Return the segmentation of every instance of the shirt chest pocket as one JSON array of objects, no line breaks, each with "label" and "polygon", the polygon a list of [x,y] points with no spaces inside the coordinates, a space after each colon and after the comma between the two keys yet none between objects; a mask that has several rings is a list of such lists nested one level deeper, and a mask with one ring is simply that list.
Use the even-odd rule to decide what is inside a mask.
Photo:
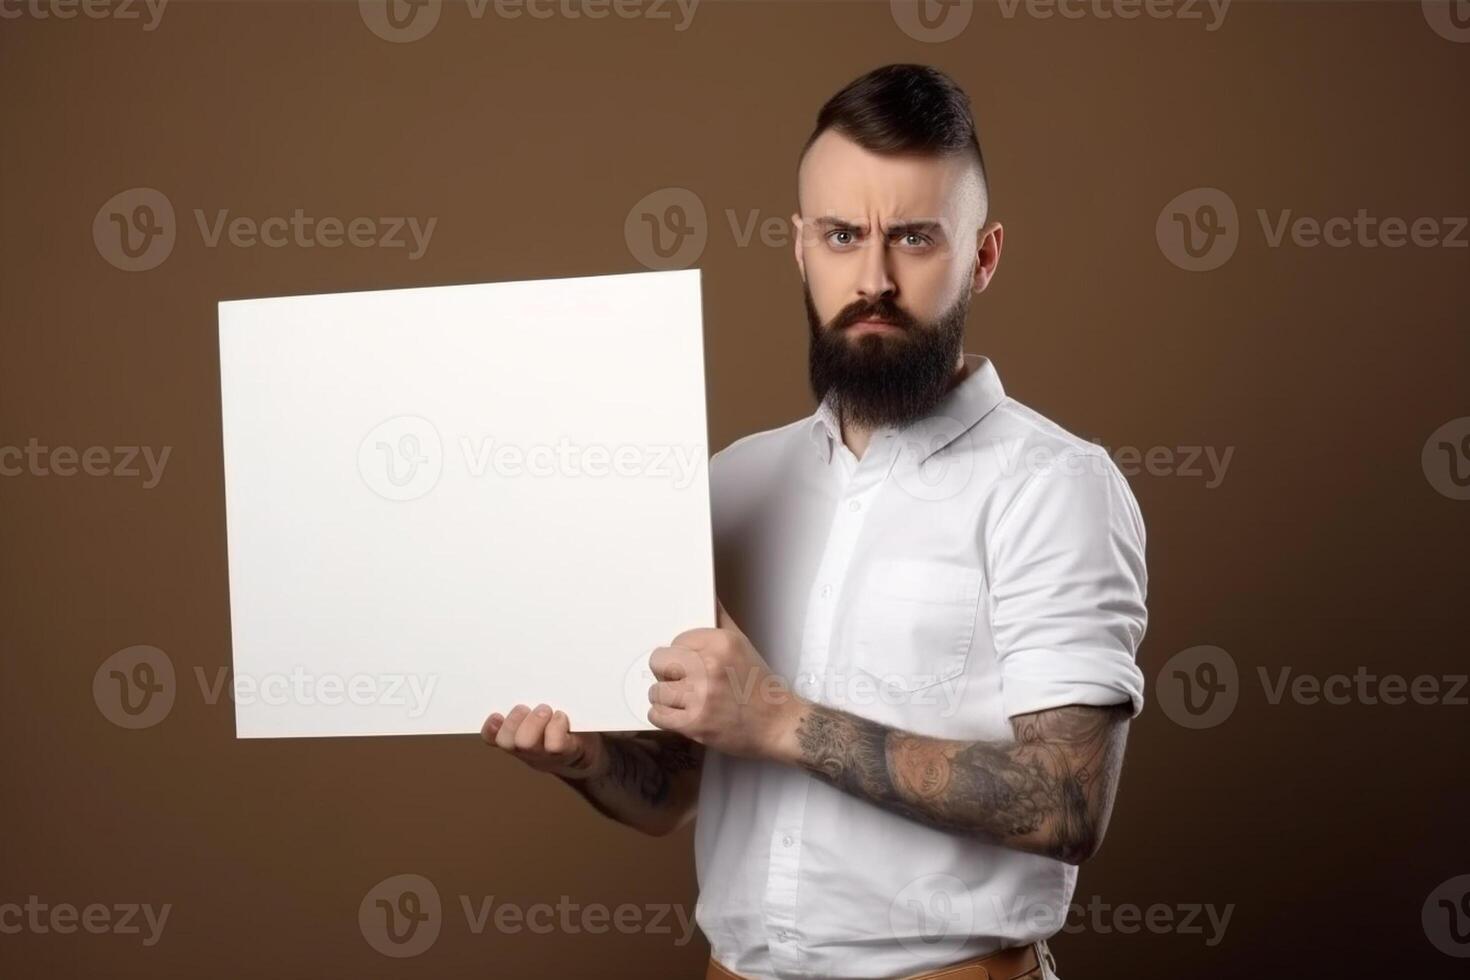
[{"label": "shirt chest pocket", "polygon": [[881,686],[893,691],[914,692],[948,680],[965,671],[972,643],[982,580],[980,569],[940,560],[896,558],[872,561],[856,595],[851,618],[854,628],[851,645],[854,669],[877,678]]}]

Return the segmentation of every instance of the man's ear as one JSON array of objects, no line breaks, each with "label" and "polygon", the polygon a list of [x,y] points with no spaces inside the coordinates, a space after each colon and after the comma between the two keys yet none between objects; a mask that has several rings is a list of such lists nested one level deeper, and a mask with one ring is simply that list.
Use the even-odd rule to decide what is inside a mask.
[{"label": "man's ear", "polygon": [[796,260],[801,277],[804,283],[806,279],[804,267],[803,234],[803,224],[799,213],[793,212],[791,219],[794,232],[794,251]]},{"label": "man's ear", "polygon": [[976,259],[973,274],[972,289],[974,293],[980,293],[987,287],[997,268],[1003,244],[1003,226],[998,222],[989,222],[977,232]]}]

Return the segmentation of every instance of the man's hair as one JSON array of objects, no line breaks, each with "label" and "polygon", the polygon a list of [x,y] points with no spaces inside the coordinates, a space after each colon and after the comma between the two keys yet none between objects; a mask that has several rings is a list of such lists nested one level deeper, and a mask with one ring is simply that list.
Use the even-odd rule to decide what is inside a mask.
[{"label": "man's hair", "polygon": [[833,128],[869,151],[882,154],[971,155],[976,162],[985,199],[989,198],[988,179],[968,96],[949,76],[930,66],[911,64],[891,64],[873,70],[850,82],[821,107],[812,133],[798,157],[802,160],[819,135]]}]

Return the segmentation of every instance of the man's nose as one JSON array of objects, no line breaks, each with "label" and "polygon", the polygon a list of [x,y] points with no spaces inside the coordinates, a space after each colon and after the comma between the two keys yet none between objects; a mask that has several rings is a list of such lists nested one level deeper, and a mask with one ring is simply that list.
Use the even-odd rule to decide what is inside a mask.
[{"label": "man's nose", "polygon": [[895,295],[897,287],[889,268],[889,257],[886,241],[876,236],[867,240],[861,250],[862,254],[859,280],[857,286],[858,294],[867,302],[875,302],[884,297]]}]

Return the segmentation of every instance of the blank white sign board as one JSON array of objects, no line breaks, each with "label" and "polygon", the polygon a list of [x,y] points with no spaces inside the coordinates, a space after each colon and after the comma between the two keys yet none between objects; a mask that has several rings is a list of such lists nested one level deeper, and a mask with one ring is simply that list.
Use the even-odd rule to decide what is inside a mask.
[{"label": "blank white sign board", "polygon": [[272,737],[477,733],[490,713],[545,702],[568,713],[574,730],[647,730],[648,655],[683,630],[715,625],[699,270],[226,301],[219,304],[222,415],[237,737]]}]

